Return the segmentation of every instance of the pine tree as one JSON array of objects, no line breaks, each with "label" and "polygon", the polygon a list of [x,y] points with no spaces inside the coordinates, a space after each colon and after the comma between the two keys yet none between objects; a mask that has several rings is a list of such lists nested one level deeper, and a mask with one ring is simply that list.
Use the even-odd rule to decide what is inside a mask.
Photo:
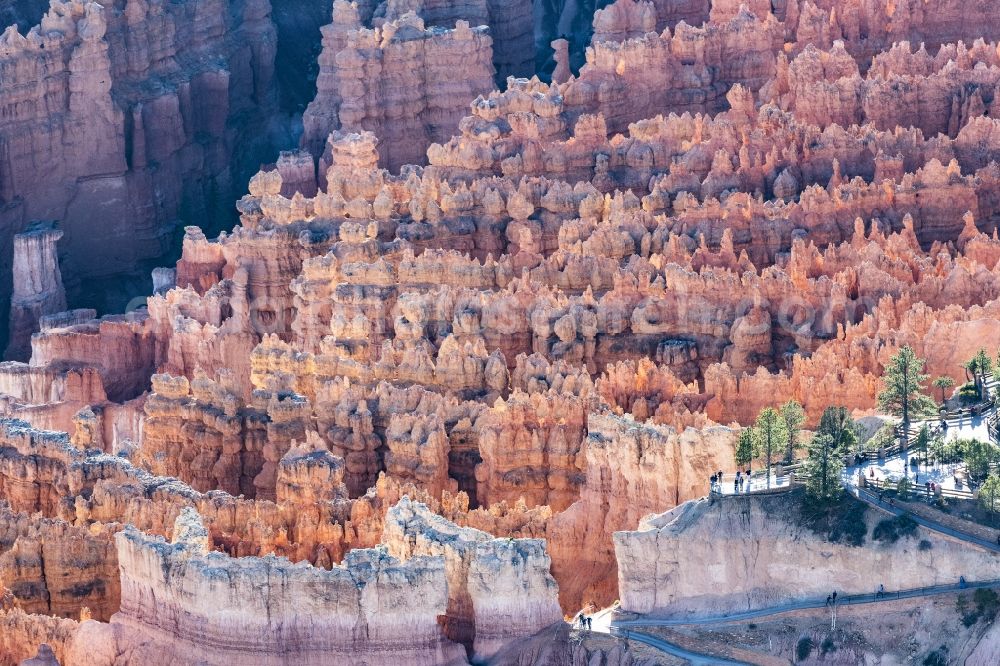
[{"label": "pine tree", "polygon": [[735,454],[735,461],[741,469],[753,461],[760,453],[756,450],[752,432],[752,428],[745,428],[741,430],[737,447]]},{"label": "pine tree", "polygon": [[806,468],[808,474],[807,483],[807,492],[813,497],[821,501],[829,501],[838,495],[841,487],[840,482],[840,475],[843,469],[842,457],[835,451],[833,439],[826,433],[816,433],[808,445],[808,457]]},{"label": "pine tree", "polygon": [[934,411],[934,403],[930,398],[922,393],[924,387],[922,383],[929,377],[922,372],[926,361],[917,357],[909,346],[903,346],[890,360],[883,377],[885,387],[878,397],[879,408],[889,413],[900,417],[902,421],[900,438],[904,461],[904,476],[908,474],[907,450],[910,419]]},{"label": "pine tree", "polygon": [[991,515],[991,521],[993,520],[996,512],[1000,511],[1000,477],[992,473],[984,482],[979,491],[979,500],[981,504]]},{"label": "pine tree", "polygon": [[807,487],[809,494],[821,501],[828,501],[836,498],[841,490],[841,473],[843,469],[843,458],[857,442],[856,426],[845,407],[829,407],[824,411],[818,429],[808,447],[809,457],[807,463],[808,480]]},{"label": "pine tree", "polygon": [[767,488],[771,488],[771,469],[774,454],[787,446],[788,440],[788,431],[784,420],[774,408],[768,407],[761,411],[753,427],[753,440],[758,450],[764,455],[767,478]]},{"label": "pine tree", "polygon": [[916,434],[913,448],[918,452],[923,452],[925,465],[928,463],[930,448],[932,438],[929,426],[925,423]]},{"label": "pine tree", "polygon": [[798,446],[798,441],[801,428],[805,420],[805,413],[801,404],[794,400],[789,400],[780,408],[780,415],[784,419],[788,435],[788,442],[785,457],[785,461],[791,463],[794,457],[795,450]]},{"label": "pine tree", "polygon": [[832,438],[835,448],[843,453],[848,452],[857,442],[857,427],[846,407],[829,407],[825,409],[816,432],[828,434]]},{"label": "pine tree", "polygon": [[977,395],[982,399],[985,376],[993,373],[993,365],[991,357],[986,353],[985,349],[980,348],[973,357],[963,366],[972,376],[975,386]]},{"label": "pine tree", "polygon": [[943,405],[946,401],[946,390],[954,386],[955,382],[950,376],[940,376],[933,380],[933,386],[941,391],[941,402]]}]

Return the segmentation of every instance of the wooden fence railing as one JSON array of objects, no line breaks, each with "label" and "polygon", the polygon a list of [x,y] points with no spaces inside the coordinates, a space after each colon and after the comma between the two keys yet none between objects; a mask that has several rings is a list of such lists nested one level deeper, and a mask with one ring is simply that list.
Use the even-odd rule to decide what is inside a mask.
[{"label": "wooden fence railing", "polygon": [[746,484],[741,488],[733,483],[735,475],[725,475],[721,483],[717,481],[710,489],[710,495],[714,497],[730,497],[737,496],[770,494],[786,492],[802,485],[803,479],[795,474],[789,474],[772,477],[772,482],[769,488],[764,477],[753,477],[750,485]]},{"label": "wooden fence railing", "polygon": [[[938,495],[962,499],[975,499],[977,494],[971,489],[952,489],[937,487],[933,492],[926,484],[918,484],[911,482],[909,493],[913,497],[931,500]],[[871,479],[865,476],[862,487],[877,492],[893,491],[897,490],[898,482],[891,482],[886,479]]]}]

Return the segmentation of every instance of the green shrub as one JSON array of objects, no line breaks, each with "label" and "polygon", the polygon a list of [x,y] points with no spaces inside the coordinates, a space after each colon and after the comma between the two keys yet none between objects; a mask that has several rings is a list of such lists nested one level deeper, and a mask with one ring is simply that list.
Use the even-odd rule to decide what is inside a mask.
[{"label": "green shrub", "polygon": [[1000,607],[1000,597],[995,590],[985,588],[979,588],[973,594],[973,601],[976,607],[976,611],[981,618],[991,621],[995,618]]},{"label": "green shrub", "polygon": [[913,536],[916,532],[917,524],[909,515],[904,515],[892,518],[885,519],[879,522],[874,529],[872,534],[872,538],[877,541],[881,541],[889,543],[894,543],[901,538]]},{"label": "green shrub", "polygon": [[867,526],[865,519],[866,507],[859,503],[853,503],[837,522],[831,532],[831,541],[840,542],[856,547],[863,545],[867,532]]},{"label": "green shrub", "polygon": [[981,481],[987,478],[992,464],[1000,460],[1000,449],[991,443],[973,439],[957,440],[956,442],[962,461],[966,463],[968,475],[972,480]]},{"label": "green shrub", "polygon": [[960,594],[956,599],[956,612],[961,616],[963,625],[967,627],[972,626],[978,619],[970,605],[968,596],[964,594]]},{"label": "green shrub", "polygon": [[928,654],[922,662],[923,666],[947,666],[948,662],[947,658],[948,650],[947,646],[943,645],[936,650]]},{"label": "green shrub", "polygon": [[824,655],[837,649],[831,637],[827,636],[824,640],[821,645],[821,654]]},{"label": "green shrub", "polygon": [[929,540],[923,539],[918,543],[918,550],[923,551],[928,551],[933,548],[933,544]]},{"label": "green shrub", "polygon": [[813,642],[810,637],[802,637],[798,642],[796,648],[796,656],[798,661],[805,661],[810,655],[813,648]]},{"label": "green shrub", "polygon": [[836,502],[824,503],[818,502],[806,497],[800,506],[800,514],[803,524],[815,533],[833,543],[840,543],[855,547],[863,546],[867,532],[867,525],[865,519],[867,508],[865,504],[845,493]]},{"label": "green shrub", "polygon": [[968,403],[975,402],[979,397],[979,393],[974,383],[969,382],[963,385],[959,388],[958,393],[959,396],[962,401]]}]

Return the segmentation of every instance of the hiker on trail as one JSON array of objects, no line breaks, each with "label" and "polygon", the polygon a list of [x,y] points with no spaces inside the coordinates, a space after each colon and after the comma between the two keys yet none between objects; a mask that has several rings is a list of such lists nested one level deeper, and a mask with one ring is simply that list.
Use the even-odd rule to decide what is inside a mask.
[{"label": "hiker on trail", "polygon": [[932,488],[931,487],[932,485],[928,480],[925,484],[927,495],[930,496],[932,492]]},{"label": "hiker on trail", "polygon": [[830,606],[832,602],[832,597],[833,596],[829,595],[828,596],[826,599],[826,606]]},{"label": "hiker on trail", "polygon": [[711,490],[715,492],[717,480],[717,476],[714,473],[710,478]]},{"label": "hiker on trail", "polygon": [[959,585],[960,588],[963,589],[966,587],[966,581],[964,577],[965,576],[960,576]]},{"label": "hiker on trail", "polygon": [[738,492],[740,483],[740,476],[738,471],[736,477],[734,477],[734,483],[733,481],[734,486],[733,490],[735,495]]},{"label": "hiker on trail", "polygon": [[586,616],[585,618],[588,631],[592,630],[592,616]]},{"label": "hiker on trail", "polygon": [[584,628],[586,623],[584,613],[582,609],[578,614],[575,619],[575,623],[582,629]]},{"label": "hiker on trail", "polygon": [[876,593],[876,597],[874,598],[878,599],[885,596],[885,589],[883,584],[880,584]]},{"label": "hiker on trail", "polygon": [[870,472],[869,474],[870,478],[874,479],[875,475],[875,472],[874,467],[872,467],[870,468]]},{"label": "hiker on trail", "polygon": [[834,591],[831,596],[832,596],[832,601],[835,606],[837,598],[837,593],[838,592]]}]

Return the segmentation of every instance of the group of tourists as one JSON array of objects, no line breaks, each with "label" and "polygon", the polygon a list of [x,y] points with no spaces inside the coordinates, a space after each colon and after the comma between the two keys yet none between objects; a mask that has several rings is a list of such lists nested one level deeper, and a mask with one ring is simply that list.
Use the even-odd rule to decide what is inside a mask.
[{"label": "group of tourists", "polygon": [[577,616],[576,621],[580,629],[590,631],[592,628],[592,616],[586,615],[585,611],[581,610]]},{"label": "group of tourists", "polygon": [[[737,494],[745,492],[749,493],[751,488],[751,469],[747,468],[745,472],[738,470],[733,480],[733,494]],[[724,477],[723,472],[720,470],[710,477],[710,482],[712,491],[719,493],[723,492],[722,482]]]},{"label": "group of tourists", "polygon": [[[936,482],[925,480],[924,484],[926,495],[929,497],[936,495],[941,489],[939,485]],[[879,478],[875,476],[875,470],[873,466],[869,471],[869,479],[871,480],[871,484],[880,489],[879,497],[881,501],[883,485]],[[919,482],[919,474],[917,474],[915,478],[916,482]]]}]

